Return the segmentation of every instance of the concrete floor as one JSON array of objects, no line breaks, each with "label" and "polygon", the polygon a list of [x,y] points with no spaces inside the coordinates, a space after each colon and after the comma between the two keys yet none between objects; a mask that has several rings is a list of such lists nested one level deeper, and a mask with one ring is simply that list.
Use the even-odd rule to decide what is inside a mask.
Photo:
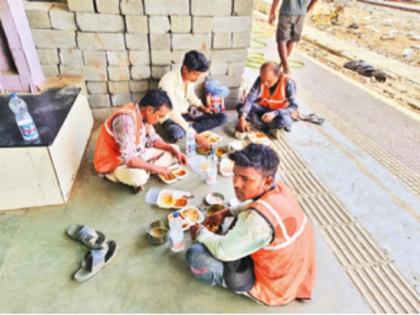
[{"label": "concrete floor", "polygon": [[[72,193],[70,201],[67,205],[8,212],[0,214],[0,312],[204,312],[305,312],[370,312],[369,308],[337,262],[328,246],[317,231],[318,279],[313,300],[305,303],[296,302],[284,307],[267,307],[258,305],[244,297],[236,295],[223,288],[213,288],[195,280],[186,267],[183,254],[173,254],[166,246],[154,247],[148,244],[144,236],[150,222],[166,216],[168,212],[145,204],[144,193],[135,196],[125,187],[99,178],[95,175],[91,165],[95,133],[92,138]],[[64,233],[66,227],[74,222],[91,225],[102,231],[111,239],[116,240],[119,246],[118,255],[112,263],[87,283],[80,284],[70,279],[86,250],[79,244],[67,238]],[[222,191],[232,197],[231,179],[219,177],[218,187],[207,186],[196,174],[191,174],[173,187],[194,191],[197,203],[208,191]],[[147,188],[164,185],[153,177]]]}]

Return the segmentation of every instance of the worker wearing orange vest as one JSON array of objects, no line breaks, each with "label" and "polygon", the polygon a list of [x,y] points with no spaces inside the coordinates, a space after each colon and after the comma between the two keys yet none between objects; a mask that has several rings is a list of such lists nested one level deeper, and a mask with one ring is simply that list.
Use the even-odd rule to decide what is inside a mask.
[{"label": "worker wearing orange vest", "polygon": [[272,62],[267,62],[260,67],[260,76],[255,82],[245,99],[244,103],[238,105],[239,120],[237,127],[237,131],[242,133],[250,130],[251,125],[257,129],[269,134],[276,135],[277,131],[283,129],[290,132],[293,119],[297,119],[297,112],[298,104],[296,98],[296,84],[291,78],[282,73],[279,65]]},{"label": "worker wearing orange vest", "polygon": [[[260,303],[275,306],[287,304],[296,299],[311,299],[315,280],[315,253],[313,231],[292,190],[281,182],[276,182],[274,178],[280,161],[275,152],[267,146],[251,144],[244,149],[231,154],[230,158],[235,162],[233,179],[236,196],[241,201],[250,200],[239,208],[222,210],[206,219],[202,225],[196,225],[191,228],[192,237],[198,241],[186,253],[187,262],[192,272],[196,277],[213,285],[220,285],[247,296]],[[229,217],[234,217],[234,225],[222,236],[209,231],[208,227],[220,224]]]},{"label": "worker wearing orange vest", "polygon": [[138,104],[130,103],[122,107],[115,112],[102,124],[96,146],[93,160],[94,168],[98,173],[115,182],[120,182],[133,187],[135,192],[139,192],[148,179],[151,173],[166,175],[171,173],[169,166],[177,161],[182,164],[186,163],[186,158],[177,147],[164,142],[155,132],[153,126],[171,110],[171,102],[165,91],[156,89],[148,92]]}]

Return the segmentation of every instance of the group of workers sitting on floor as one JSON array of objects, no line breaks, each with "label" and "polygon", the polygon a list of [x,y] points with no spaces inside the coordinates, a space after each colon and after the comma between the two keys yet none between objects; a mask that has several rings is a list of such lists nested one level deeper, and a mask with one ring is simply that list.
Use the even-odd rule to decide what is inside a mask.
[{"label": "group of workers sitting on floor", "polygon": [[[267,305],[282,305],[297,299],[311,299],[315,276],[314,242],[312,230],[292,191],[284,183],[274,180],[280,162],[276,153],[268,145],[250,144],[244,149],[230,154],[229,158],[234,162],[233,183],[237,199],[242,202],[240,207],[222,210],[207,218],[205,222],[191,227],[191,236],[196,242],[186,253],[187,263],[195,277],[212,285],[220,285]],[[175,143],[185,137],[191,123],[195,133],[195,139],[198,146],[207,149],[211,146],[201,132],[223,125],[228,120],[225,112],[203,103],[194,92],[193,83],[199,80],[209,70],[209,63],[202,53],[190,50],[185,56],[181,69],[176,69],[165,74],[159,84],[159,89],[150,90],[137,104],[131,103],[116,110],[102,125],[96,147],[93,162],[97,173],[112,181],[126,184],[138,191],[146,184],[150,174],[168,175],[171,171],[168,167],[176,161],[186,165],[187,158]],[[269,62],[262,65],[259,76],[242,104],[237,107],[239,117],[236,130],[241,133],[249,132],[252,127],[274,136],[280,130],[290,131],[292,121],[297,116],[296,87],[294,81],[284,75],[277,64]],[[221,224],[228,215],[234,217],[234,223],[223,236],[209,231],[203,223]],[[212,100],[218,105],[224,105],[219,97]],[[160,125],[161,136],[155,131],[154,125]]]}]

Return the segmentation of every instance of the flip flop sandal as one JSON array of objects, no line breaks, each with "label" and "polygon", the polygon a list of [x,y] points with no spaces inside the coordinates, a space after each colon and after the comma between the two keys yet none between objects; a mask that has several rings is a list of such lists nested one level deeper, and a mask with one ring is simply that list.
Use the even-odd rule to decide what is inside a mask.
[{"label": "flip flop sandal", "polygon": [[74,279],[79,282],[83,282],[89,279],[111,262],[116,255],[117,250],[117,246],[116,242],[111,240],[107,242],[105,248],[95,250],[91,250],[86,254],[81,263],[81,267],[76,271],[74,275]]},{"label": "flip flop sandal", "polygon": [[105,245],[106,239],[105,235],[103,233],[85,225],[70,225],[66,231],[67,235],[72,239],[76,241],[79,241],[91,249],[101,249]]},{"label": "flip flop sandal", "polygon": [[381,70],[376,70],[373,74],[373,75],[377,81],[381,82],[385,82],[387,80],[387,76],[385,72]]},{"label": "flip flop sandal", "polygon": [[318,125],[322,125],[325,121],[325,119],[320,117],[317,115],[313,113],[306,116],[299,116],[300,120],[313,123]]}]

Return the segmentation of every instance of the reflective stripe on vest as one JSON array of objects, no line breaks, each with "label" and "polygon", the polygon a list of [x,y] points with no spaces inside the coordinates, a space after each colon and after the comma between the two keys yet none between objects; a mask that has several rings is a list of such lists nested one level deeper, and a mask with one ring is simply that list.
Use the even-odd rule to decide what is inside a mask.
[{"label": "reflective stripe on vest", "polygon": [[264,250],[271,251],[282,249],[290,245],[296,241],[297,239],[303,232],[307,222],[307,218],[305,214],[303,220],[303,221],[300,227],[295,233],[294,235],[290,236],[288,234],[285,226],[283,221],[280,217],[279,215],[273,208],[270,204],[263,200],[256,201],[270,211],[269,212],[274,216],[274,217],[279,225],[286,240],[286,241],[277,245],[271,246],[269,245],[263,248]]}]

